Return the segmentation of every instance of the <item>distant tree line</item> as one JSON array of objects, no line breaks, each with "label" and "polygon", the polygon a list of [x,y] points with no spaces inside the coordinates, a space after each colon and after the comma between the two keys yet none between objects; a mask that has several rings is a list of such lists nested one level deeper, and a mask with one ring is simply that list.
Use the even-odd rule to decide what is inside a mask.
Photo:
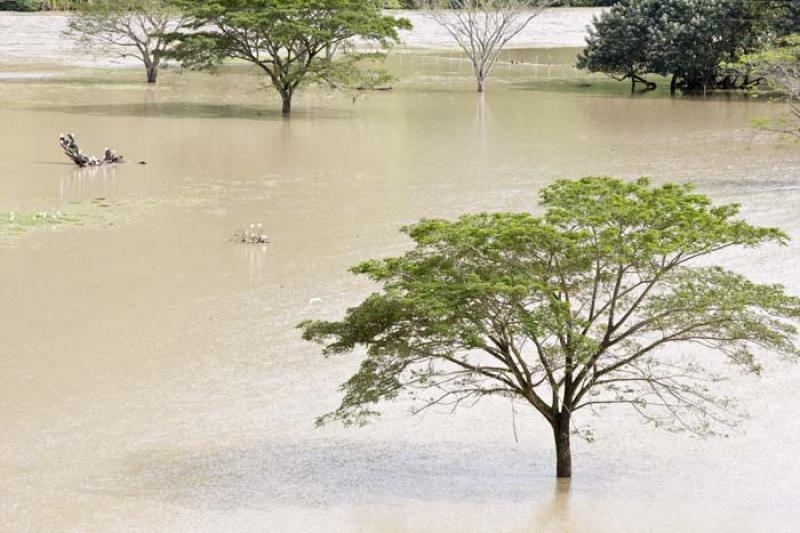
[{"label": "distant tree line", "polygon": [[[41,10],[52,11],[64,11],[77,9],[83,5],[91,4],[91,0],[0,0],[0,11],[37,11]],[[572,7],[591,7],[612,6],[620,0],[555,0],[551,3],[553,7],[569,6]],[[384,7],[392,9],[414,9],[419,7],[420,0],[384,0]]]}]

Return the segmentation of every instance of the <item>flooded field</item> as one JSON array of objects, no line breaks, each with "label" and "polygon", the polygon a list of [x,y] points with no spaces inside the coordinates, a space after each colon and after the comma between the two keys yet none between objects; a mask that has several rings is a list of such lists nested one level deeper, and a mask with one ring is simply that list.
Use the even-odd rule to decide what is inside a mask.
[{"label": "flooded field", "polygon": [[[281,119],[276,99],[248,69],[231,69],[220,76],[167,72],[158,87],[145,87],[134,70],[41,70],[52,77],[0,79],[0,213],[61,213],[74,223],[40,224],[14,232],[0,232],[0,531],[608,531],[793,531],[798,520],[800,403],[795,392],[800,366],[773,361],[759,380],[732,373],[728,387],[752,417],[728,438],[701,441],[648,428],[626,410],[610,410],[594,421],[596,443],[575,442],[575,477],[568,486],[554,481],[551,431],[537,415],[518,409],[516,443],[509,404],[487,402],[452,416],[445,410],[410,418],[403,403],[389,408],[380,423],[360,429],[314,428],[314,418],[337,405],[337,387],[359,363],[355,358],[324,360],[314,346],[302,342],[294,325],[306,318],[337,317],[373,288],[345,271],[354,262],[401,251],[408,244],[397,228],[423,217],[448,217],[479,210],[536,210],[537,191],[554,178],[590,175],[651,176],[657,181],[691,181],[719,202],[740,202],[750,222],[781,227],[794,239],[788,247],[726,254],[727,265],[762,282],[780,282],[800,294],[800,147],[750,129],[751,120],[779,112],[778,105],[746,100],[634,97],[598,78],[588,87],[502,71],[483,101],[475,97],[468,77],[445,64],[390,60],[390,67],[402,75],[395,90],[358,100],[314,89],[300,94],[291,120]],[[87,153],[113,147],[138,164],[78,171],[59,153],[58,133],[74,132]],[[247,246],[230,242],[234,231],[260,222],[272,244]],[[40,72],[39,66],[26,64],[15,72]]]},{"label": "flooded field", "polygon": [[[63,37],[67,19],[63,14],[52,14],[6,13],[0,12],[0,63],[33,63],[49,62],[55,58],[60,65],[81,65],[85,66],[110,65],[131,65],[134,61],[127,59],[92,56]],[[585,27],[603,10],[595,8],[549,9],[510,42],[512,47],[542,47],[565,46],[578,47],[584,44]],[[422,12],[408,11],[398,11],[396,15],[408,18],[414,24],[414,31],[403,31],[401,48],[453,48],[447,33],[432,20]]]}]

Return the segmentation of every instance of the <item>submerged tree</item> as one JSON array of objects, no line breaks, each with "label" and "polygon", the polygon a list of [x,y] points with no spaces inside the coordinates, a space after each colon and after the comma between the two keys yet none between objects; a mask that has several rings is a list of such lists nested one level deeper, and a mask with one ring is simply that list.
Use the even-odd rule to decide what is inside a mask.
[{"label": "submerged tree", "polygon": [[80,5],[78,9],[69,19],[66,34],[84,45],[123,57],[133,57],[142,62],[145,68],[148,83],[156,83],[162,56],[170,48],[163,34],[178,31],[186,21],[180,12],[174,8],[169,0],[95,0]]},{"label": "submerged tree", "polygon": [[552,2],[548,0],[432,0],[427,2],[433,9],[428,13],[445,30],[465,53],[471,62],[476,79],[478,92],[484,93],[486,82],[504,47],[517,35],[522,31]]},{"label": "submerged tree", "polygon": [[[716,206],[689,186],[667,185],[653,188],[645,178],[630,184],[614,178],[585,178],[577,181],[561,180],[543,190],[541,197],[546,213],[542,218],[523,213],[469,214],[454,221],[424,220],[404,230],[416,245],[403,256],[365,262],[352,270],[381,284],[383,289],[348,311],[342,321],[309,321],[301,324],[304,338],[325,344],[325,355],[345,354],[363,345],[367,352],[358,372],[343,385],[344,397],[340,407],[317,422],[365,423],[375,414],[378,402],[400,398],[405,393],[416,401],[415,413],[437,404],[459,404],[492,395],[525,401],[550,424],[555,439],[558,477],[571,476],[570,433],[575,413],[596,405],[627,404],[658,425],[705,435],[737,420],[727,400],[716,396],[708,385],[715,380],[712,354],[755,374],[761,370],[757,356],[764,351],[797,357],[795,320],[800,316],[800,298],[788,296],[780,285],[760,285],[721,267],[708,266],[707,256],[724,249],[785,242],[787,237],[777,229],[755,227],[738,218],[738,205]],[[680,345],[681,350],[663,350],[670,345]]]},{"label": "submerged tree", "polygon": [[600,17],[595,19],[593,25],[587,28],[588,34],[586,38],[587,45],[578,57],[577,67],[592,72],[603,72],[619,82],[630,78],[632,93],[636,90],[636,83],[642,83],[648,91],[655,88],[655,83],[647,80],[650,39],[650,26],[652,22],[643,9],[643,4],[635,3],[628,3],[610,10]]},{"label": "submerged tree", "polygon": [[[769,28],[768,21],[771,7],[768,2],[753,2],[749,0],[623,0],[597,18],[587,38],[587,48],[579,55],[578,66],[593,72],[604,72],[620,79],[629,78],[634,82],[648,73],[664,76],[671,79],[671,93],[679,89],[689,93],[702,93],[716,89],[729,89],[748,87],[750,79],[740,76],[738,71],[725,71],[720,64],[736,61],[742,54],[751,52],[759,46],[761,38]],[[656,84],[650,83],[648,88],[654,88]]]},{"label": "submerged tree", "polygon": [[383,77],[360,74],[357,61],[363,57],[377,57],[372,54],[348,54],[341,60],[335,60],[331,52],[356,40],[386,48],[392,41],[398,41],[398,29],[410,28],[410,23],[405,19],[384,15],[377,1],[371,0],[175,0],[190,18],[186,31],[173,33],[169,39],[177,45],[167,55],[181,61],[187,68],[214,69],[229,57],[254,64],[266,74],[281,97],[283,114],[290,114],[294,93],[303,82],[324,81],[333,86],[349,84],[355,79],[358,86],[368,86],[370,82]]}]

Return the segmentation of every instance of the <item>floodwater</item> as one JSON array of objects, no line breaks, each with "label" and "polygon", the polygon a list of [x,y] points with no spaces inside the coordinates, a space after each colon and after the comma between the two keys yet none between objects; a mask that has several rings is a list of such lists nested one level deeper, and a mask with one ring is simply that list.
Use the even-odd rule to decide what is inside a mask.
[{"label": "floodwater", "polygon": [[[550,429],[532,412],[517,405],[515,442],[510,405],[491,401],[452,415],[444,410],[410,418],[403,403],[389,407],[381,421],[362,429],[314,428],[314,418],[337,405],[337,386],[357,367],[357,356],[324,360],[315,346],[303,343],[293,326],[305,318],[338,317],[373,288],[345,272],[356,261],[396,253],[408,245],[397,228],[423,217],[447,217],[478,210],[536,210],[536,192],[554,178],[590,175],[651,176],[657,181],[692,181],[720,202],[739,202],[751,222],[782,227],[794,240],[790,246],[726,254],[725,264],[762,282],[781,282],[800,295],[800,147],[749,128],[751,119],[777,113],[779,106],[755,101],[627,96],[625,87],[602,90],[497,79],[483,101],[445,70],[435,77],[429,64],[417,78],[401,80],[394,92],[371,95],[353,104],[348,97],[312,90],[300,94],[292,120],[281,119],[276,100],[252,73],[235,68],[219,77],[167,72],[158,87],[146,87],[134,70],[86,70],[40,79],[19,78],[0,82],[0,212],[60,211],[79,215],[83,224],[41,227],[0,239],[0,531],[419,531],[486,532],[796,531],[800,493],[798,365],[768,360],[764,377],[746,379],[734,371],[727,386],[751,415],[728,439],[697,440],[647,427],[626,410],[610,410],[592,421],[598,440],[574,444],[575,477],[569,485],[555,483]],[[80,171],[67,164],[55,143],[61,131],[75,132],[85,151],[98,153],[107,145],[148,164]],[[273,244],[249,246],[230,242],[233,231],[260,222]]]},{"label": "floodwater", "polygon": [[[116,66],[133,64],[135,60],[88,54],[62,35],[67,23],[67,16],[60,14],[0,13],[0,63],[18,63],[47,62],[56,57],[60,65],[73,65],[92,66],[105,65]],[[546,10],[508,44],[513,47],[578,47],[584,45],[585,27],[591,23],[594,16],[602,12],[600,8],[562,8]],[[453,44],[447,33],[422,11],[395,11],[394,15],[408,18],[414,26],[414,30],[401,32],[401,46],[411,48],[452,48]]]}]

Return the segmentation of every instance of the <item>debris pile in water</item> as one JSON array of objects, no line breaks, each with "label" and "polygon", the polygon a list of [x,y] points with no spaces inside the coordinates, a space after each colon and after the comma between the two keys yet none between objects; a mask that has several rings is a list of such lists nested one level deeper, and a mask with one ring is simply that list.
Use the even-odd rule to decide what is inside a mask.
[{"label": "debris pile in water", "polygon": [[59,135],[59,144],[66,155],[77,165],[82,168],[93,166],[98,166],[112,164],[119,164],[125,162],[123,156],[107,148],[105,149],[103,158],[101,159],[83,154],[77,144],[74,134]]},{"label": "debris pile in water", "polygon": [[267,235],[261,233],[262,228],[262,224],[258,223],[254,223],[250,225],[249,229],[241,229],[236,232],[233,237],[233,241],[248,244],[269,244],[270,241]]}]

